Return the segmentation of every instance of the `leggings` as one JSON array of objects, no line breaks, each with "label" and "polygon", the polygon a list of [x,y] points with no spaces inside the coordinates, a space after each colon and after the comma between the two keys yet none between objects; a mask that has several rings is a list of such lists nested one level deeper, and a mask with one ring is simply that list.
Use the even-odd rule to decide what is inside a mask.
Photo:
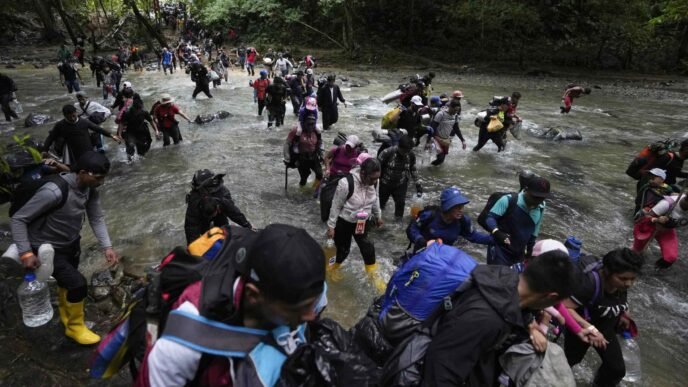
[{"label": "leggings", "polygon": [[337,252],[336,255],[336,262],[341,263],[346,259],[350,252],[352,235],[358,246],[364,261],[365,265],[371,265],[376,263],[374,244],[368,238],[368,230],[369,226],[367,223],[364,233],[359,235],[355,234],[356,223],[351,223],[339,217],[335,227],[335,235],[334,240]]},{"label": "leggings", "polygon": [[[602,361],[601,367],[597,370],[594,381],[594,386],[605,387],[611,387],[615,386],[622,380],[626,373],[624,361],[619,343],[614,329],[619,319],[605,319],[605,321],[591,321],[599,330],[609,342],[606,349],[595,348]],[[564,348],[566,357],[570,367],[581,362],[590,346],[580,340],[580,338],[567,330],[565,333],[565,343]]]}]

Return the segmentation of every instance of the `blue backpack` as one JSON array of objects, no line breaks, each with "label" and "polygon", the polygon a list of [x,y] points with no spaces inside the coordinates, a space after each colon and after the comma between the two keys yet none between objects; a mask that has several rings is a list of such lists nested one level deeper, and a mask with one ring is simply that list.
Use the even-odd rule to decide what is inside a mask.
[{"label": "blue backpack", "polygon": [[420,251],[401,266],[394,274],[388,284],[382,303],[379,319],[382,319],[392,306],[399,306],[411,317],[421,322],[431,315],[446,298],[452,295],[463,282],[469,278],[472,271],[477,266],[477,262],[465,252],[457,248],[439,243],[435,243]]}]

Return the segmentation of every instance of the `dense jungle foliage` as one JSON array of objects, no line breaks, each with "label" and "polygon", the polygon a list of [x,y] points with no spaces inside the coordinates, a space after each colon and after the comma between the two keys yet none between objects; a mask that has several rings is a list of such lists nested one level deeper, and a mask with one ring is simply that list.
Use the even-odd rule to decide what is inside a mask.
[{"label": "dense jungle foliage", "polygon": [[[354,58],[372,50],[395,50],[450,62],[497,62],[512,63],[522,68],[543,64],[649,71],[688,71],[688,0],[534,0],[512,1],[490,0],[454,0],[440,1],[416,0],[184,0],[189,16],[209,29],[224,32],[232,28],[237,32],[241,41],[256,45],[270,44],[295,46],[339,48]],[[38,17],[43,39],[54,40],[84,35],[100,43],[110,35],[124,16],[130,15],[130,20],[138,24],[139,39],[161,43],[165,36],[157,33],[164,24],[162,13],[166,0],[29,0],[22,2],[11,2],[1,11],[10,24],[18,12],[32,13]]]}]

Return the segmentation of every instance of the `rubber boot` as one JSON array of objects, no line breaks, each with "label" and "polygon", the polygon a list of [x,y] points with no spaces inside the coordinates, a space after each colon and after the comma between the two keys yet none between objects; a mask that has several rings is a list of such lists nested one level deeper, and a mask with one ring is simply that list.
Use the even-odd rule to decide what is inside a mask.
[{"label": "rubber boot", "polygon": [[70,337],[78,343],[84,345],[90,345],[98,343],[101,338],[86,326],[84,320],[84,301],[76,303],[70,303],[65,301],[68,321],[65,332],[66,336]]},{"label": "rubber boot", "polygon": [[61,321],[66,330],[68,325],[67,296],[67,289],[58,287],[58,308]]},{"label": "rubber boot", "polygon": [[316,178],[313,182],[312,184],[312,188],[315,189],[316,189],[320,186],[321,180]]},{"label": "rubber boot", "polygon": [[376,263],[369,265],[365,265],[365,269],[367,274],[375,287],[379,294],[384,294],[386,289],[387,284],[386,283],[379,272],[378,268]]},{"label": "rubber boot", "polygon": [[327,276],[328,280],[335,283],[341,281],[343,278],[343,273],[340,271],[341,263],[335,263],[333,264],[328,266],[327,269]]}]

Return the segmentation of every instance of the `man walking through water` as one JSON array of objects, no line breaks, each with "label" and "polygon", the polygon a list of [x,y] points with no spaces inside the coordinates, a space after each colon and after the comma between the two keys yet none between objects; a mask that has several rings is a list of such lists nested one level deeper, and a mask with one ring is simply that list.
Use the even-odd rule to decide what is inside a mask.
[{"label": "man walking through water", "polygon": [[3,112],[5,116],[5,120],[9,122],[13,118],[17,119],[19,118],[17,114],[10,106],[10,102],[15,99],[14,94],[17,89],[15,82],[8,76],[4,74],[0,73],[0,103]]},{"label": "man walking through water", "polygon": [[343,103],[347,103],[346,102],[341,93],[339,86],[335,84],[335,76],[330,74],[327,78],[327,84],[318,91],[317,98],[318,105],[322,112],[322,120],[323,130],[329,130],[332,124],[335,124],[338,120],[338,106],[337,99]]}]

